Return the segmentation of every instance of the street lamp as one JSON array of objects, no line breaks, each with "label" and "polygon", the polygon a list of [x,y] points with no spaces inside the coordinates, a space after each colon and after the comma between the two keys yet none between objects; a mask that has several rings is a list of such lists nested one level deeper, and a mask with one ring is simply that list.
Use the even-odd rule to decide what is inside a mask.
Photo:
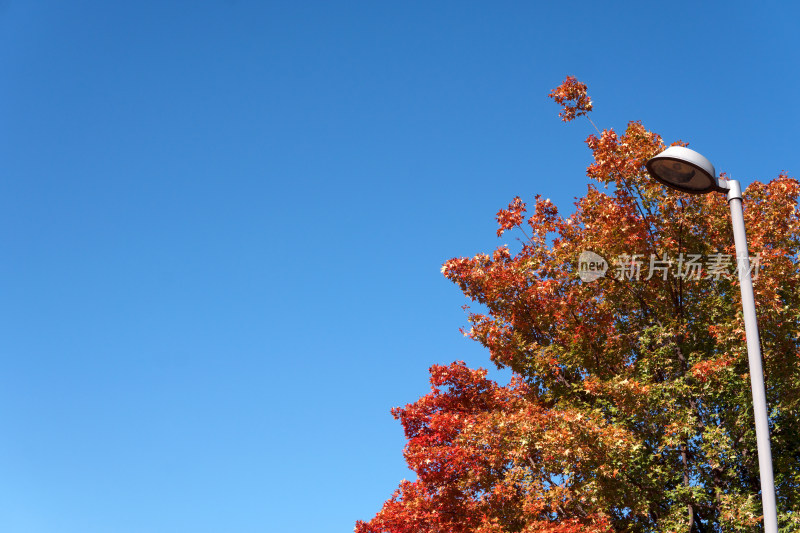
[{"label": "street lamp", "polygon": [[672,146],[648,161],[646,167],[651,176],[663,184],[683,192],[698,194],[715,191],[727,193],[727,199],[730,207],[739,274],[751,381],[758,453],[765,533],[777,533],[777,514],[765,391],[759,337],[742,206],[741,184],[735,180],[719,180],[710,161],[700,154],[685,147]]}]

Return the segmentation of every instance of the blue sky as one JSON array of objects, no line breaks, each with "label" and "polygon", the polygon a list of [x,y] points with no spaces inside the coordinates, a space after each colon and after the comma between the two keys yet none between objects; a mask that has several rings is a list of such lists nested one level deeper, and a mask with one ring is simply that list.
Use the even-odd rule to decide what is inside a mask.
[{"label": "blue sky", "polygon": [[640,120],[670,141],[682,138],[742,183],[773,178],[783,169],[797,176],[800,160],[797,147],[800,41],[798,8],[776,3],[509,2],[123,2],[0,0],[0,427],[0,530],[25,533],[351,531],[356,519],[370,519],[408,471],[402,458],[403,434],[388,410],[427,393],[427,367],[460,359],[473,366],[491,367],[487,353],[461,336],[464,298],[438,270],[447,258],[485,252],[509,240],[496,238],[494,214],[515,196],[549,196],[565,213],[586,189],[589,153],[582,141],[593,129],[585,120],[562,124],[547,93],[569,74],[589,84],[597,126],[623,128],[628,120]]}]

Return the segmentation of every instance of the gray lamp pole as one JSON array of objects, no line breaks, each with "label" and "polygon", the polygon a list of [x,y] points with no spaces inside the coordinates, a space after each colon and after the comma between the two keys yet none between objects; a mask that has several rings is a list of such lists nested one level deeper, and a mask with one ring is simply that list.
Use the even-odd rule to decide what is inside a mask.
[{"label": "gray lamp pole", "polygon": [[713,165],[702,155],[685,147],[673,146],[648,161],[646,167],[651,176],[665,185],[684,192],[699,194],[713,191],[726,193],[731,215],[739,274],[752,392],[760,476],[764,529],[766,533],[778,533],[776,503],[765,390],[759,336],[742,205],[742,195],[740,183],[735,180],[724,181],[717,178]]}]

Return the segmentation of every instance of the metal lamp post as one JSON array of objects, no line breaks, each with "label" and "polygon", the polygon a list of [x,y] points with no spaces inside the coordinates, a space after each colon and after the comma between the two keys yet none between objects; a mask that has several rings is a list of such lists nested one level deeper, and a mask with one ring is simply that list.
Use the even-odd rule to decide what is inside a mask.
[{"label": "metal lamp post", "polygon": [[712,192],[725,192],[730,207],[739,274],[753,400],[765,533],[777,533],[777,515],[765,389],[763,375],[760,344],[742,206],[742,195],[740,183],[735,180],[724,181],[717,178],[714,167],[703,155],[684,147],[672,146],[648,161],[646,167],[651,176],[663,184],[683,192],[701,194]]}]

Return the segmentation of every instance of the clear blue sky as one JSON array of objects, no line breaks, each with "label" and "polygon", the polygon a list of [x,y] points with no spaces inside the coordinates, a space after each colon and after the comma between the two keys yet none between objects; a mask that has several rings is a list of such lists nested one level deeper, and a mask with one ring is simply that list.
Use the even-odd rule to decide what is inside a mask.
[{"label": "clear blue sky", "polygon": [[586,187],[588,121],[563,124],[546,94],[570,73],[589,84],[598,126],[620,128],[636,118],[671,142],[681,137],[743,183],[800,170],[798,139],[800,79],[798,7],[730,2],[368,2],[142,1],[132,2],[0,0],[0,531],[14,533],[291,532],[351,531],[355,520],[371,518],[408,472],[401,455],[404,438],[388,409],[413,401],[428,390],[427,367],[463,358],[472,366],[491,366],[486,352],[461,336],[464,297],[438,271],[446,259],[490,250],[506,241],[495,237],[494,214],[515,196],[548,196],[567,213]]}]

